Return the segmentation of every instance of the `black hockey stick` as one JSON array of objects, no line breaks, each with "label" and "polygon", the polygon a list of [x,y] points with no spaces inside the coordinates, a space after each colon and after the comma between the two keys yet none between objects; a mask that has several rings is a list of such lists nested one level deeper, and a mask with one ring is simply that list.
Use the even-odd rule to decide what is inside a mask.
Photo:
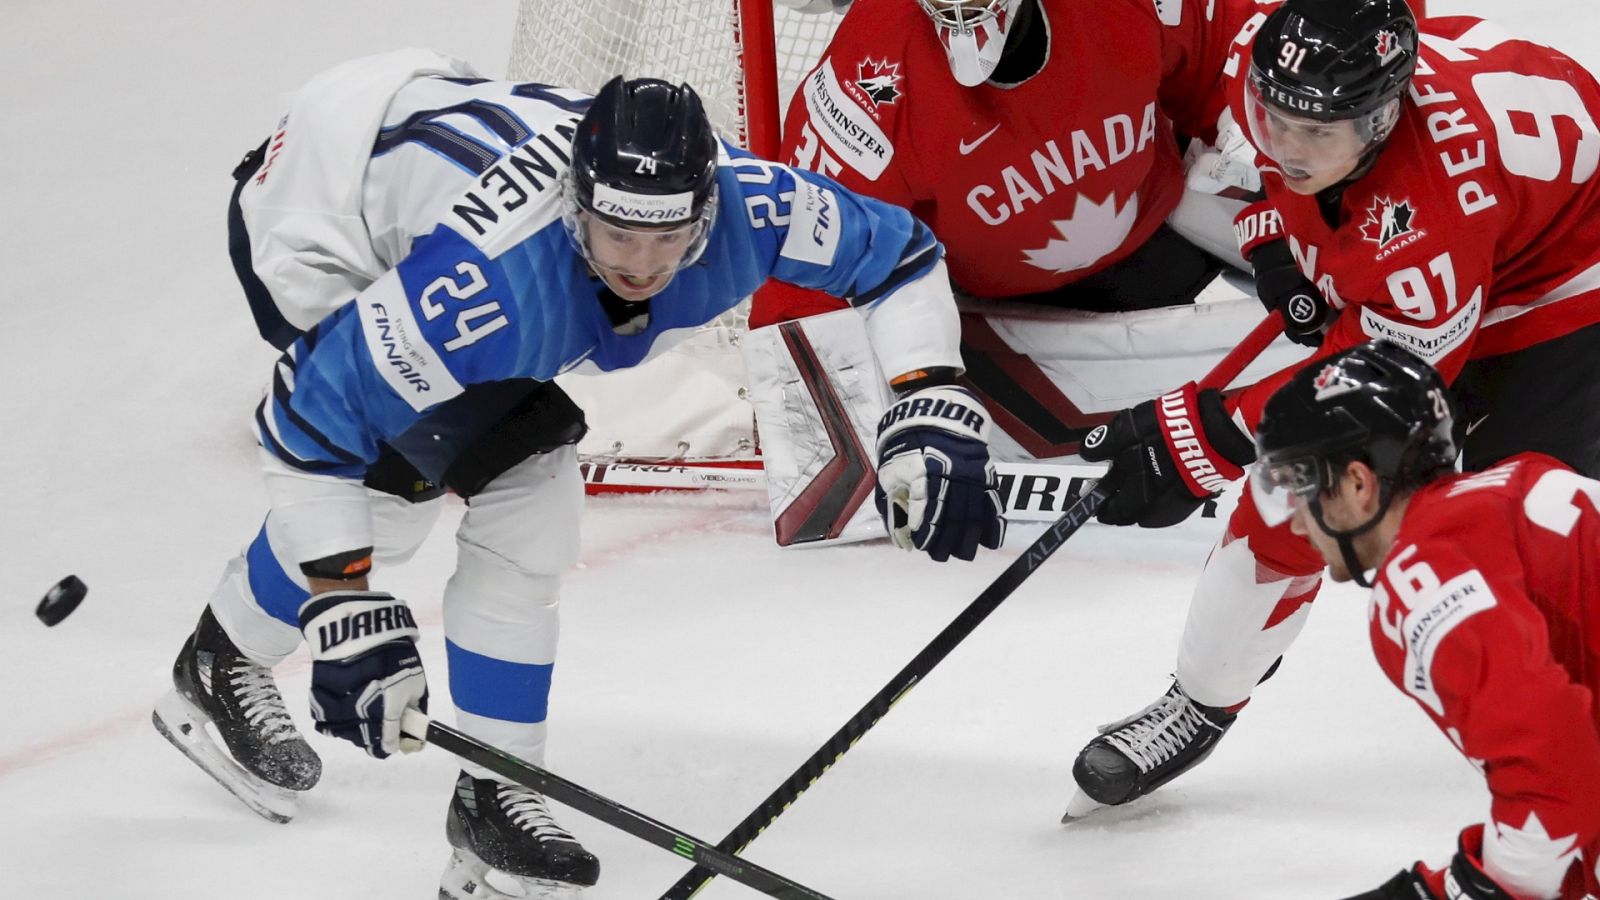
[{"label": "black hockey stick", "polygon": [[[1117,488],[1104,477],[1063,512],[1062,516],[1020,554],[989,586],[832,736],[717,845],[717,850],[740,853],[917,684],[1098,511]],[[1201,387],[1226,388],[1282,331],[1282,319],[1274,312],[1262,321],[1199,382]],[[660,900],[689,900],[718,874],[705,866],[691,869],[662,895]]]},{"label": "black hockey stick", "polygon": [[676,854],[705,869],[724,875],[778,900],[831,900],[825,895],[693,837],[445,725],[434,722],[416,709],[408,709],[402,717],[402,731],[553,799],[638,838]]}]

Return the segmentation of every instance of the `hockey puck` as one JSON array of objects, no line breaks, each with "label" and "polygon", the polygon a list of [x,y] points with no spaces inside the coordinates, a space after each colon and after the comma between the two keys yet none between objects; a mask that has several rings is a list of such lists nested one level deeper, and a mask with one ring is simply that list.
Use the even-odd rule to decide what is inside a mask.
[{"label": "hockey puck", "polygon": [[53,586],[41,600],[36,610],[36,616],[47,626],[56,626],[75,610],[86,596],[87,586],[76,575],[69,575]]}]

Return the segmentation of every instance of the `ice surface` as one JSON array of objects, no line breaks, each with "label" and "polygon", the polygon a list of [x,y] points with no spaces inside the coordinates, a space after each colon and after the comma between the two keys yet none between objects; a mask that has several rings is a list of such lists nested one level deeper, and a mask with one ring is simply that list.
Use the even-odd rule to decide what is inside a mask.
[{"label": "ice surface", "polygon": [[[281,94],[334,61],[407,44],[435,46],[499,71],[508,53],[515,3],[402,0],[68,3],[11,0],[1,8],[0,144],[0,461],[8,477],[0,504],[0,710],[0,898],[431,898],[447,855],[442,829],[455,763],[438,750],[379,764],[346,745],[313,736],[327,773],[290,826],[257,819],[165,743],[148,724],[151,705],[168,684],[168,667],[228,557],[253,535],[263,508],[246,424],[273,356],[256,338],[227,262],[224,219],[231,166],[271,128]],[[1456,829],[1487,806],[1481,780],[1411,704],[1385,684],[1365,645],[1365,604],[1355,590],[1326,591],[1301,643],[1209,763],[1144,803],[1066,829],[1057,823],[1071,790],[1069,762],[1096,725],[1135,711],[1165,689],[1192,580],[1208,548],[1202,541],[1092,528],[1080,534],[755,843],[752,858],[839,899],[1339,897],[1376,884],[1417,856],[1448,856]],[[877,545],[784,554],[769,544],[764,517],[748,497],[591,500],[583,562],[570,576],[552,710],[550,767],[598,791],[712,841],[739,820],[976,595],[1034,532],[1017,531],[1008,549],[973,565],[936,565]],[[605,864],[592,900],[654,898],[684,870],[682,861],[569,810],[563,818]],[[1593,12],[1574,0],[1436,2],[1434,10],[1485,13],[1600,64]],[[414,561],[381,582],[417,608],[437,699],[446,696],[438,598],[454,553],[446,523]],[[88,582],[90,597],[69,620],[47,631],[31,615],[40,594],[68,572]],[[304,726],[307,666],[295,656],[279,671],[285,695]],[[720,879],[703,898],[755,896]]]}]

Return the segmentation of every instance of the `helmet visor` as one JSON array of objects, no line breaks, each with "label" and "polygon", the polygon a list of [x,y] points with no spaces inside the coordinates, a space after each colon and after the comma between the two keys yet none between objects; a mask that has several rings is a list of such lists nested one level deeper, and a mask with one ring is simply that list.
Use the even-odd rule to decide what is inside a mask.
[{"label": "helmet visor", "polygon": [[1318,458],[1311,456],[1298,456],[1285,459],[1263,458],[1254,465],[1250,477],[1250,488],[1257,511],[1268,526],[1275,527],[1282,525],[1292,517],[1299,505],[1310,502],[1325,487],[1323,474],[1326,468]]},{"label": "helmet visor", "polygon": [[[714,223],[718,206],[717,186],[713,184],[703,206],[690,220],[662,223],[647,221],[624,221],[605,215],[600,208],[590,209],[578,201],[573,183],[573,173],[569,170],[563,184],[563,222],[570,237],[584,258],[596,271],[640,282],[672,274],[695,263],[704,252]],[[683,209],[688,210],[690,201],[685,198]],[[596,197],[602,196],[597,185]]]},{"label": "helmet visor", "polygon": [[1257,72],[1253,69],[1245,93],[1246,120],[1253,143],[1262,154],[1273,161],[1291,180],[1338,180],[1358,168],[1370,150],[1386,138],[1399,114],[1399,100],[1391,100],[1370,113],[1348,118],[1323,119],[1297,115],[1266,100]]}]

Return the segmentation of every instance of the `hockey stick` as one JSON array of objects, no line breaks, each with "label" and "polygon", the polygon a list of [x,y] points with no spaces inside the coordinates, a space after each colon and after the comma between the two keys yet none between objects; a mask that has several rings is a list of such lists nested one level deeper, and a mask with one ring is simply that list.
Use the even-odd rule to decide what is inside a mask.
[{"label": "hockey stick", "polygon": [[[944,629],[808,759],[716,846],[721,852],[740,853],[918,683],[1097,512],[1117,489],[1111,479],[1101,479],[1028,547]],[[1261,322],[1198,383],[1203,388],[1226,388],[1282,331],[1282,319],[1274,312]],[[707,867],[693,868],[661,896],[660,900],[689,900],[717,875]]]},{"label": "hockey stick", "polygon": [[407,709],[402,716],[402,731],[558,801],[629,834],[681,856],[706,869],[715,871],[773,898],[784,900],[831,900],[827,896],[715,847],[556,775],[484,743],[453,728],[434,722],[416,709]]}]

